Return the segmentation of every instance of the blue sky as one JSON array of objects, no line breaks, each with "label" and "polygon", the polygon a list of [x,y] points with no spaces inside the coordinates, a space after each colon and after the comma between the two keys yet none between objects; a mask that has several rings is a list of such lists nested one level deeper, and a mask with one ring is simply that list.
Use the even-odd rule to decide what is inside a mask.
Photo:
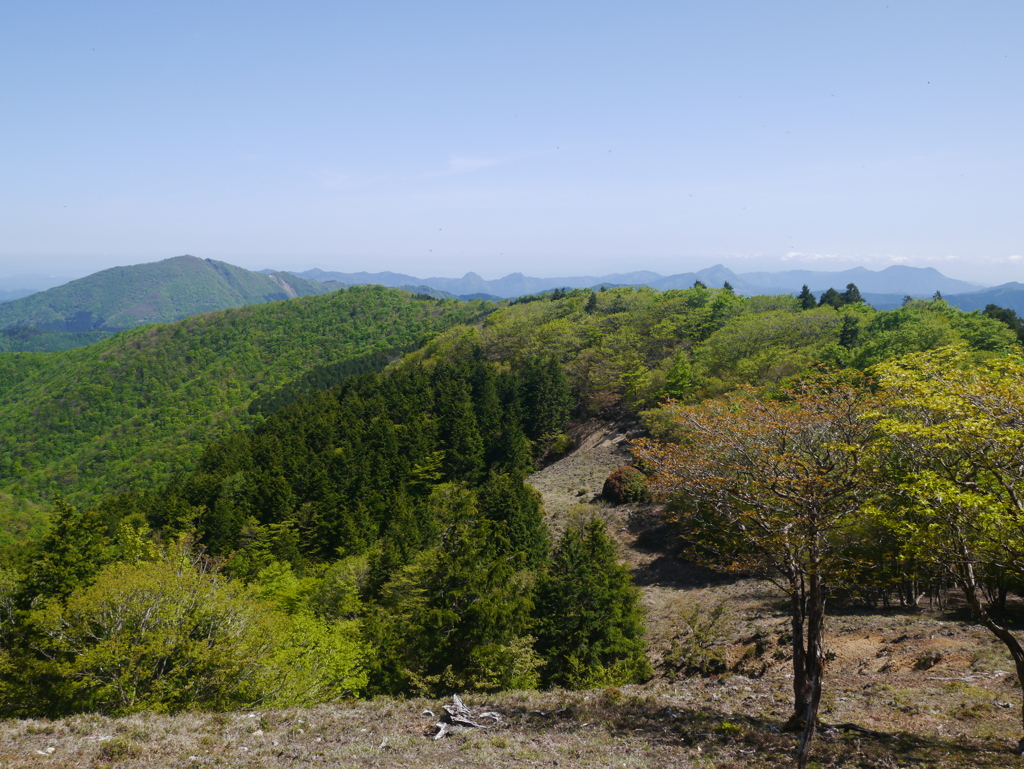
[{"label": "blue sky", "polygon": [[253,268],[401,271],[421,276],[478,272],[489,278],[516,271],[543,276],[649,269],[668,274],[724,263],[736,270],[881,268],[896,263],[936,267],[948,275],[990,283],[1024,278],[1024,46],[1024,4],[1018,2],[641,2],[218,2],[7,2],[0,14],[0,275],[49,270],[71,275],[189,253]]}]

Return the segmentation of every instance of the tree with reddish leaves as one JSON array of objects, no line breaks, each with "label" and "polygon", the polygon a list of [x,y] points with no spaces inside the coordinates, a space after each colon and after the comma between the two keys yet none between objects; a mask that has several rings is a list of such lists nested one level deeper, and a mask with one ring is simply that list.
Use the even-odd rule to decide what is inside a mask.
[{"label": "tree with reddish leaves", "polygon": [[651,484],[656,493],[672,502],[670,509],[698,559],[713,567],[766,575],[784,590],[790,599],[793,661],[794,709],[786,727],[802,732],[798,764],[805,767],[821,696],[824,654],[823,637],[826,599],[844,528],[851,522],[870,489],[865,459],[875,428],[862,414],[875,408],[875,399],[862,375],[824,371],[790,389],[783,400],[770,400],[748,388],[723,399],[692,406],[668,404],[683,437],[678,444],[644,440],[633,443],[634,454],[657,470]]}]

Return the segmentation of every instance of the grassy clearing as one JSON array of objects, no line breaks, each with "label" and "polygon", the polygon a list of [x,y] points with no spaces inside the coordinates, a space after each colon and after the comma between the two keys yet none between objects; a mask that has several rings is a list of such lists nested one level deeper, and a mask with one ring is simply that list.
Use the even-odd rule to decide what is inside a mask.
[{"label": "grassy clearing", "polygon": [[[779,715],[786,705],[760,681],[728,675],[718,680],[698,680],[682,686],[626,687],[587,692],[511,693],[488,698],[466,697],[471,710],[497,710],[504,719],[491,728],[432,740],[434,718],[423,711],[440,712],[441,702],[422,700],[379,700],[302,709],[168,716],[145,714],[118,719],[87,716],[53,721],[13,721],[0,724],[0,767],[262,767],[323,766],[364,767],[511,767],[534,766],[583,767],[771,767],[789,764],[795,748],[795,736],[778,732]],[[974,736],[898,731],[883,737],[836,730],[824,731],[814,749],[814,759],[819,767],[901,767],[905,766],[994,767],[1020,761],[1006,753],[1008,730]],[[913,701],[912,693],[880,692],[883,699]]]}]

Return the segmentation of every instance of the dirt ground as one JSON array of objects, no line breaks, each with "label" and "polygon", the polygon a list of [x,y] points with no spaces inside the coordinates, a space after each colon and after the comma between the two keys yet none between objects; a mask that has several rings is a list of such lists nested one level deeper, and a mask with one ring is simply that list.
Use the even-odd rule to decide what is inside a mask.
[{"label": "dirt ground", "polygon": [[[664,524],[657,504],[609,505],[600,500],[600,489],[608,473],[631,460],[628,447],[633,426],[619,424],[609,429],[594,425],[590,433],[578,437],[581,449],[534,475],[529,481],[543,495],[551,529],[559,531],[571,515],[603,517],[620,546],[621,559],[631,568],[648,614],[650,654],[658,674],[648,690],[684,692],[717,679],[736,681],[780,725],[788,716],[792,677],[788,640],[788,615],[784,594],[768,581],[736,578],[701,568],[678,557],[671,533]],[[826,636],[828,658],[821,717],[828,724],[853,724],[872,731],[966,741],[987,739],[1013,747],[1021,735],[1021,690],[1007,649],[982,626],[973,624],[954,594],[943,612],[930,608],[879,611],[831,606]],[[726,669],[715,678],[689,678],[679,662],[716,652]],[[705,627],[707,647],[695,650],[686,644],[693,631],[686,617]],[[1023,762],[1011,755],[1013,766]]]}]

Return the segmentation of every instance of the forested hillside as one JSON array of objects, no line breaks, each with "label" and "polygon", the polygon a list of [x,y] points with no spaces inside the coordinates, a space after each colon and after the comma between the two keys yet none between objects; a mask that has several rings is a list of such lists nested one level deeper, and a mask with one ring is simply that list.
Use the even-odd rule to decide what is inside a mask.
[{"label": "forested hillside", "polygon": [[181,256],[152,263],[113,268],[13,301],[0,304],[0,351],[46,351],[69,348],[97,341],[117,331],[153,323],[167,323],[200,313],[303,296],[328,293],[341,285],[303,279],[287,273],[264,274],[250,271],[221,262],[189,256]]},{"label": "forested hillside", "polygon": [[481,327],[457,327],[439,336],[409,360],[452,357],[478,346],[487,360],[515,361],[548,354],[563,364],[580,413],[595,414],[610,408],[642,409],[653,405],[667,395],[693,402],[727,392],[741,385],[775,387],[818,363],[862,370],[891,357],[961,342],[980,353],[998,352],[1015,346],[1016,332],[1006,323],[978,312],[965,313],[939,300],[911,300],[899,309],[880,312],[861,302],[845,302],[837,291],[833,305],[828,295],[806,301],[790,296],[738,297],[730,291],[699,286],[689,289],[660,292],[650,289],[577,290],[523,298],[489,315]]},{"label": "forested hillside", "polygon": [[[291,302],[216,313],[137,330],[68,354],[0,356],[0,408],[8,488],[41,494],[50,488],[75,493],[79,507],[57,498],[50,529],[37,543],[17,549],[0,578],[0,708],[13,715],[243,707],[255,702],[289,705],[371,694],[426,694],[558,686],[575,688],[643,683],[652,674],[639,595],[600,516],[581,509],[552,544],[537,494],[523,481],[537,466],[572,450],[570,420],[641,415],[654,439],[634,444],[640,463],[610,475],[603,495],[607,504],[660,495],[689,556],[714,568],[771,578],[792,598],[792,632],[775,647],[793,666],[791,729],[813,728],[821,696],[825,597],[851,603],[908,602],[947,583],[935,554],[949,551],[950,506],[1005,515],[971,536],[977,580],[955,582],[982,612],[978,591],[1004,595],[1020,583],[995,567],[1000,552],[1018,552],[1010,531],[1017,486],[1014,421],[1020,350],[1011,316],[961,312],[937,298],[879,313],[864,305],[855,286],[821,296],[743,298],[699,285],[685,290],[577,290],[523,298],[505,306],[443,302],[380,288],[357,288]],[[694,641],[689,675],[707,672],[711,652]],[[4,500],[14,519],[32,521],[32,508]],[[992,456],[982,476],[971,456]],[[197,655],[189,638],[208,638]]]},{"label": "forested hillside", "polygon": [[417,299],[405,292],[374,287],[359,287],[326,295],[198,315],[173,324],[150,326],[127,331],[91,346],[58,353],[24,353],[0,355],[0,483],[11,492],[44,499],[55,489],[79,501],[135,485],[150,488],[178,469],[189,467],[207,442],[248,419],[247,406],[253,400],[314,368],[372,351],[417,345],[451,324],[479,320],[486,304]]}]

